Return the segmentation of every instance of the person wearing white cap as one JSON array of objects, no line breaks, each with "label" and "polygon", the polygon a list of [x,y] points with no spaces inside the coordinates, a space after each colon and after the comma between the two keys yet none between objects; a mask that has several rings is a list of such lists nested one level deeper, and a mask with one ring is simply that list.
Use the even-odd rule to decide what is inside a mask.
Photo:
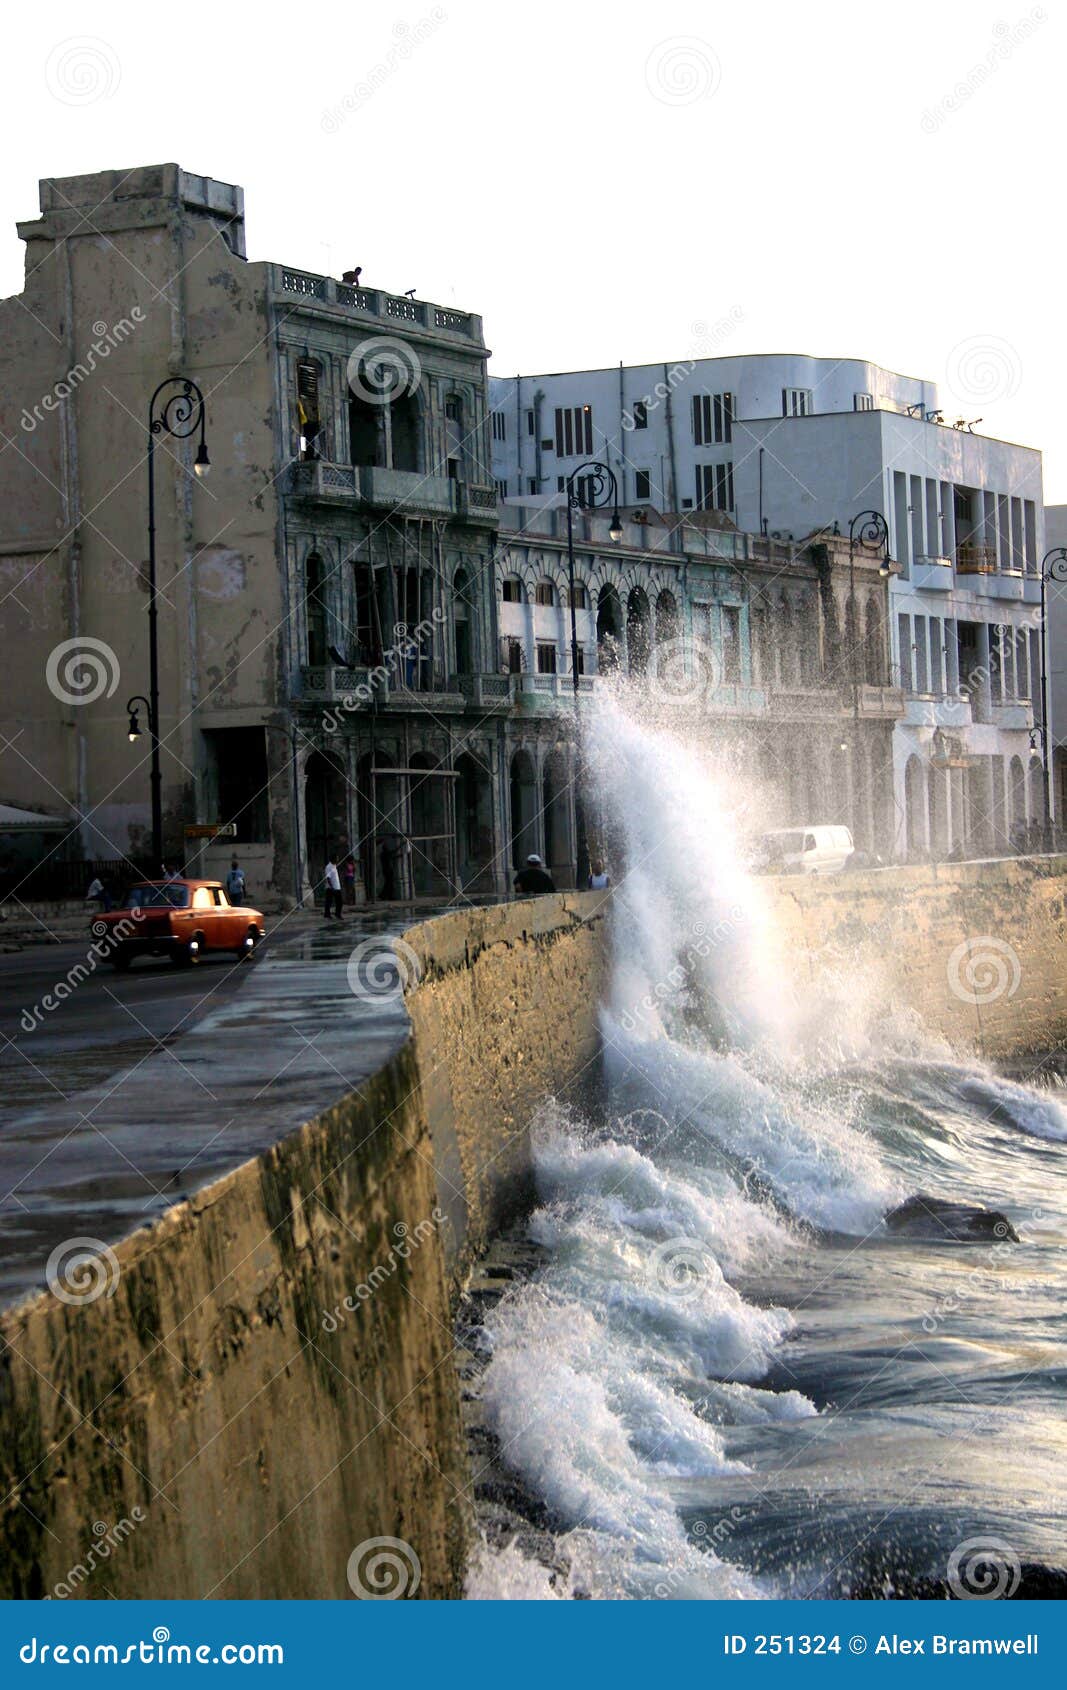
[{"label": "person wearing white cap", "polygon": [[517,872],[514,882],[515,892],[525,895],[552,893],[556,890],[553,880],[544,867],[542,858],[536,853],[531,853],[527,858],[525,867]]}]

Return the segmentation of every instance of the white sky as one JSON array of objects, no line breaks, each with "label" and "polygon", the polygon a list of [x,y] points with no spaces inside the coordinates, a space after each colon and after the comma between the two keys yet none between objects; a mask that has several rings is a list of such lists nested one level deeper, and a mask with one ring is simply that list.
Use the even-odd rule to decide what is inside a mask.
[{"label": "white sky", "polygon": [[20,290],[23,257],[13,224],[36,213],[38,177],[168,161],[244,185],[249,255],[336,274],[362,263],[365,282],[482,312],[496,374],[684,358],[733,311],[736,323],[718,342],[720,352],[792,351],[863,357],[939,382],[946,413],[984,417],[983,431],[1044,448],[1047,502],[1067,501],[1063,243],[1059,194],[1064,154],[1063,79],[1067,8],[1061,1],[906,0],[875,10],[855,2],[608,5],[556,0],[520,7],[482,0],[411,0],[406,4],[172,3],[9,7],[3,18],[0,295]]}]

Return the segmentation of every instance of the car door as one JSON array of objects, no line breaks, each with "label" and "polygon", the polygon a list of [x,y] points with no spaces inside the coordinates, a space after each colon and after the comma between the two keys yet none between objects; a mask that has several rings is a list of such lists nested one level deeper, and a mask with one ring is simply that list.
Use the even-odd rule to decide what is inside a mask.
[{"label": "car door", "polygon": [[216,919],[219,929],[219,945],[224,948],[237,949],[241,942],[246,926],[240,910],[231,905],[223,887],[212,888],[216,909]]},{"label": "car door", "polygon": [[203,933],[203,947],[205,951],[219,948],[223,938],[219,931],[218,916],[210,887],[196,887],[193,893],[194,930]]}]

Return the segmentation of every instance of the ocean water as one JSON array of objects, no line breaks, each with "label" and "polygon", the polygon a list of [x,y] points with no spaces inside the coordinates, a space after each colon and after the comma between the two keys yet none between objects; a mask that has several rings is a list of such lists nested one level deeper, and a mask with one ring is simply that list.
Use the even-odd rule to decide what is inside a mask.
[{"label": "ocean water", "polygon": [[[791,992],[763,882],[746,871],[745,831],[753,799],[709,753],[638,721],[619,697],[600,701],[586,750],[617,877],[609,992],[601,1011],[606,1081],[595,1108],[550,1099],[532,1126],[539,1203],[528,1224],[544,1265],[486,1316],[482,1402],[501,1460],[552,1522],[552,1554],[533,1552],[520,1534],[482,1543],[469,1575],[470,1597],[680,1599],[1037,1592],[1064,1563],[1061,1525],[1065,1484],[1067,1109],[1063,1092],[1026,1085],[949,1050],[906,1013],[878,1017],[862,970],[836,954],[802,998]],[[885,1212],[917,1192],[1001,1209],[1020,1240],[961,1245],[904,1237],[885,1228]]]}]

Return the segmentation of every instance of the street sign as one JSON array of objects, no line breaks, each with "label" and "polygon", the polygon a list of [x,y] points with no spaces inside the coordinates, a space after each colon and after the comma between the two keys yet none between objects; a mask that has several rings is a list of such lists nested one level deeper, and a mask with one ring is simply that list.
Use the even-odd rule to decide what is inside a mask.
[{"label": "street sign", "polygon": [[184,833],[186,838],[235,838],[237,831],[236,823],[211,823],[185,824]]}]

